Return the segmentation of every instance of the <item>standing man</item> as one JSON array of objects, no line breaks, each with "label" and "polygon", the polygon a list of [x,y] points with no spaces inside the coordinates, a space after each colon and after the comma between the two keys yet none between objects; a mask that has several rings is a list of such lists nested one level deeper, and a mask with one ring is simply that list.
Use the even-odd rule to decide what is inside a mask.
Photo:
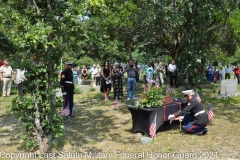
[{"label": "standing man", "polygon": [[232,68],[228,65],[227,64],[227,68],[225,70],[225,79],[231,79]]},{"label": "standing man", "polygon": [[136,98],[136,72],[138,72],[137,68],[133,61],[134,60],[129,60],[129,64],[128,65],[124,71],[123,73],[127,72],[127,99],[129,102],[130,98],[131,96],[133,100],[134,99]]},{"label": "standing man", "polygon": [[165,66],[164,66],[161,58],[160,57],[157,59],[157,63],[155,65],[154,69],[155,69],[154,73],[156,74],[158,79],[159,79],[160,85],[163,85],[164,83],[163,74],[165,70]]},{"label": "standing man", "polygon": [[10,96],[11,88],[12,81],[14,80],[14,76],[13,71],[11,65],[10,67],[8,61],[6,58],[3,62],[3,64],[0,68],[0,80],[3,81],[3,86],[2,95],[3,97]]},{"label": "standing man", "polygon": [[172,60],[172,63],[168,65],[168,69],[169,73],[168,71],[170,79],[170,84],[172,88],[173,86],[173,79],[176,87],[177,88],[178,88],[177,79],[177,68],[175,64],[175,62],[176,61]]},{"label": "standing man", "polygon": [[[97,69],[95,64],[93,64],[93,66],[90,71],[91,75],[91,78],[92,82],[95,82],[96,81],[96,77],[98,70],[99,69]],[[96,83],[92,83],[94,84]]]},{"label": "standing man", "polygon": [[238,85],[240,82],[240,69],[238,65],[234,70],[233,70],[238,81]]},{"label": "standing man", "polygon": [[69,116],[72,117],[76,117],[72,115],[73,105],[73,97],[74,91],[73,76],[72,67],[72,63],[71,61],[67,61],[66,64],[66,69],[62,71],[61,75],[61,79],[60,82],[61,88],[63,95],[64,100],[63,104],[64,110],[68,105],[70,112]]}]

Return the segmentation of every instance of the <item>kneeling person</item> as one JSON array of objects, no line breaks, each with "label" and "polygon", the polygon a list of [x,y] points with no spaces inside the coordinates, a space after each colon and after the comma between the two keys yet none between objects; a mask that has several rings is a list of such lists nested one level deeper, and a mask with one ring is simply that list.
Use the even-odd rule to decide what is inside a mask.
[{"label": "kneeling person", "polygon": [[188,90],[182,92],[187,100],[189,101],[187,106],[181,111],[178,113],[174,114],[175,117],[182,116],[184,116],[184,123],[185,125],[184,130],[188,133],[194,133],[198,135],[202,135],[207,133],[207,129],[205,128],[208,124],[209,122],[208,115],[203,108],[201,104],[198,100],[194,98],[194,94],[193,90]]}]

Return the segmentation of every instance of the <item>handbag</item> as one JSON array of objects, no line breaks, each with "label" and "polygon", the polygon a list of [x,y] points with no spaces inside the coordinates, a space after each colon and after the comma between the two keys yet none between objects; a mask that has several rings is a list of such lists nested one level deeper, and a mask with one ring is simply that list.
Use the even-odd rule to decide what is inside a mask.
[{"label": "handbag", "polygon": [[110,80],[106,81],[107,86],[109,84],[111,84],[111,80]]}]

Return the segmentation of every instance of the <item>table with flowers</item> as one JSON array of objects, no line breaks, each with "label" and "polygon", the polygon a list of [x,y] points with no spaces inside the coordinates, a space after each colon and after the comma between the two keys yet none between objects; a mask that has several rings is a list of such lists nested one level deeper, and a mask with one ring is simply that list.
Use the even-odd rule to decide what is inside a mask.
[{"label": "table with flowers", "polygon": [[147,134],[145,135],[149,135],[149,129],[151,124],[156,116],[156,130],[158,130],[164,123],[164,122],[168,121],[168,116],[171,114],[173,114],[180,110],[181,110],[187,106],[188,101],[182,99],[176,98],[174,98],[172,102],[168,103],[158,107],[148,107],[138,108],[134,105],[127,105],[127,107],[129,110],[131,114],[132,118],[132,132],[134,133],[141,132]]}]

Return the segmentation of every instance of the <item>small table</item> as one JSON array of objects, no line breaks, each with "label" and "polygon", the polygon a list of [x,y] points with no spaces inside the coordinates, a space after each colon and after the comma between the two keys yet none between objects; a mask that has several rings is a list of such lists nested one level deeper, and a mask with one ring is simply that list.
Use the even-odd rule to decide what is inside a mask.
[{"label": "small table", "polygon": [[176,98],[175,98],[173,102],[166,104],[165,105],[161,107],[151,108],[145,108],[137,109],[135,106],[131,105],[127,105],[127,107],[131,113],[132,117],[132,131],[133,133],[142,132],[148,135],[149,135],[149,129],[152,122],[156,114],[157,114],[156,125],[156,130],[163,125],[165,121],[168,121],[168,116],[171,114],[173,114],[180,110],[181,110],[187,106],[188,102],[188,101],[182,99]]}]

